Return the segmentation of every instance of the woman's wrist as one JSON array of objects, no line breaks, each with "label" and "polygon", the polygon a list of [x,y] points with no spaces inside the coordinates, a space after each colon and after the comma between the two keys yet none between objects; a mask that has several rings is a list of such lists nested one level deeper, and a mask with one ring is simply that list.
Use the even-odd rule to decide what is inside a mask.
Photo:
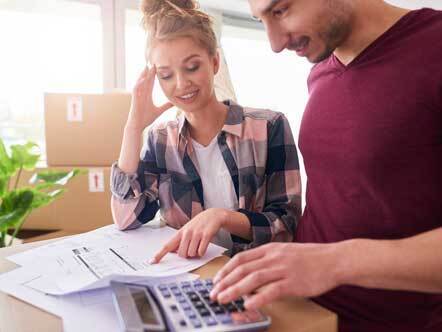
[{"label": "woman's wrist", "polygon": [[252,239],[251,228],[250,223],[248,219],[244,214],[239,212],[226,209],[219,209],[219,213],[222,227],[230,233],[248,240]]},{"label": "woman's wrist", "polygon": [[221,228],[226,228],[227,230],[228,222],[231,210],[230,212],[229,210],[222,208],[213,208],[215,209],[215,213],[217,216],[218,221]]},{"label": "woman's wrist", "polygon": [[124,128],[124,132],[127,133],[139,135],[141,136],[145,128],[139,125],[139,124],[127,122]]}]

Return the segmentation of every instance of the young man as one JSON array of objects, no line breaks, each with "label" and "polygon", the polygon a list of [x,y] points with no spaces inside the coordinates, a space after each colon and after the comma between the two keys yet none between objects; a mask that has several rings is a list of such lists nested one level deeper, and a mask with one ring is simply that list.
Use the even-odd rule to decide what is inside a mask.
[{"label": "young man", "polygon": [[258,292],[247,300],[246,307],[258,307],[284,296],[307,296],[339,314],[339,331],[442,331],[442,145],[442,12],[429,9],[410,11],[392,6],[380,0],[248,0],[253,14],[264,23],[273,51],[292,50],[315,64],[308,81],[310,96],[301,125],[299,144],[304,160],[308,180],[305,211],[297,230],[296,243],[274,243],[236,255],[215,277],[216,286],[211,295],[222,303],[243,295]]}]

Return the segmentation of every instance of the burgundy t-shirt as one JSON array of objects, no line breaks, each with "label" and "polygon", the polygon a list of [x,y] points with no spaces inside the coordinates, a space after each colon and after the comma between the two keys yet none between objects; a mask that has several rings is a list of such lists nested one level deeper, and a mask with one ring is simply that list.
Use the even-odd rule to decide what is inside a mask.
[{"label": "burgundy t-shirt", "polygon": [[[442,226],[442,12],[428,9],[409,12],[368,47],[346,67],[333,55],[313,68],[308,81],[310,98],[303,117],[298,143],[304,159],[307,176],[306,209],[297,230],[297,242],[328,243],[354,238],[395,239],[409,237]],[[377,290],[342,286],[314,300],[338,314],[340,331],[442,331],[442,295],[412,292]],[[442,258],[442,253],[433,252]]]}]

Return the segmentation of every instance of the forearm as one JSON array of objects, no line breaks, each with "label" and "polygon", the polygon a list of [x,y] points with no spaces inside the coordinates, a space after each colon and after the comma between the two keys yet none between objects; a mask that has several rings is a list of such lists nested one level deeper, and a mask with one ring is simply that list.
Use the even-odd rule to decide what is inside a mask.
[{"label": "forearm", "polygon": [[252,232],[250,223],[247,217],[242,213],[236,211],[224,210],[223,224],[223,228],[227,230],[230,233],[240,237],[246,240],[252,240]]},{"label": "forearm", "polygon": [[141,128],[137,128],[130,126],[126,125],[124,132],[122,144],[118,161],[118,167],[124,172],[128,174],[135,173],[137,170],[140,159],[140,154],[142,143],[142,135],[143,131]]},{"label": "forearm", "polygon": [[336,244],[337,274],[340,284],[347,284],[371,288],[428,292],[442,292],[442,261],[439,254],[442,249],[442,228],[441,228],[412,237],[399,240],[368,240],[358,239],[346,241]]}]

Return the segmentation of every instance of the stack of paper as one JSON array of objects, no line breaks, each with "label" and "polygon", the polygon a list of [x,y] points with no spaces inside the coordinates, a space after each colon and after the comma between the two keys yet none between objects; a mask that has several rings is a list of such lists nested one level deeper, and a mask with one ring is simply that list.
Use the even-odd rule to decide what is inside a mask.
[{"label": "stack of paper", "polygon": [[184,273],[200,267],[216,257],[221,255],[226,249],[213,244],[209,245],[206,255],[202,258],[190,259],[184,259],[173,253],[167,254],[159,264],[148,264],[151,259],[177,231],[169,227],[153,228],[147,226],[124,232],[117,230],[113,224],[91,232],[86,233],[8,257],[8,259],[21,266],[32,267],[32,271],[40,274],[38,277],[27,283],[28,287],[51,295],[64,295],[80,291],[89,290],[109,286],[109,279],[115,279],[121,276],[137,279],[148,276],[153,277],[169,276]]},{"label": "stack of paper", "polygon": [[[148,263],[155,253],[175,234],[176,230],[168,227],[156,228],[145,226],[134,230],[121,232],[112,225],[8,257],[13,262],[22,267],[0,276],[0,291],[10,294],[63,318],[65,331],[118,331],[118,325],[108,286],[110,280],[153,283],[161,281],[193,279],[197,276],[186,273],[203,265],[224,252],[225,248],[210,244],[205,257],[194,259],[184,259],[173,253],[167,254],[159,264],[152,265]],[[84,317],[80,321],[77,317]]]}]

